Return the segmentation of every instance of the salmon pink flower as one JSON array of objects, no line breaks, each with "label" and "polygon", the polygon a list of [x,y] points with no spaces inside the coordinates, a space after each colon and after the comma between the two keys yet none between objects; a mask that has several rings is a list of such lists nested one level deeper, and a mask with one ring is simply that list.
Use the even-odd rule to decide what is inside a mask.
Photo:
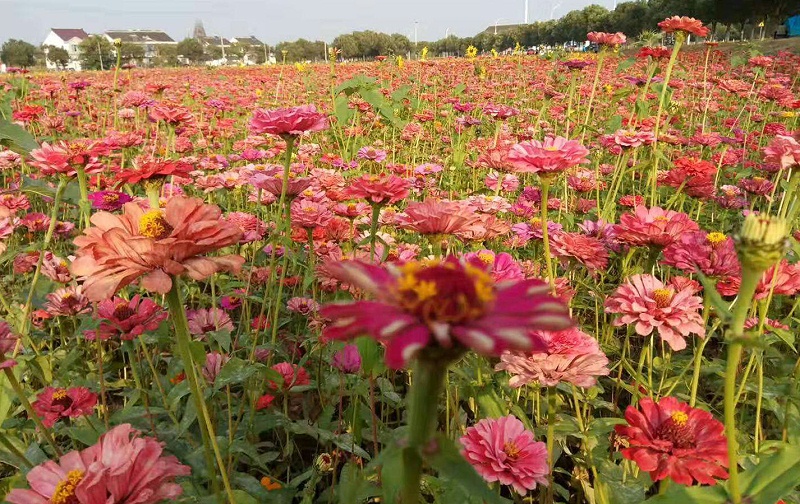
[{"label": "salmon pink flower", "polygon": [[256,109],[250,122],[250,131],[256,134],[271,134],[281,136],[298,136],[308,132],[320,131],[328,128],[328,121],[326,116],[318,111],[314,104],[295,107],[269,110],[265,109]]},{"label": "salmon pink flower", "polygon": [[669,478],[678,484],[691,485],[695,483],[714,485],[717,478],[727,479],[728,455],[727,440],[724,434],[724,425],[706,411],[692,407],[672,397],[664,397],[657,404],[647,396],[639,402],[639,409],[629,405],[625,413],[627,425],[615,425],[615,432],[627,440],[628,446],[621,451],[625,459],[634,460],[641,470],[649,472],[653,482]]},{"label": "salmon pink flower", "polygon": [[174,456],[163,456],[163,444],[150,437],[143,437],[128,424],[121,424],[102,435],[96,444],[81,451],[73,451],[64,455],[59,462],[49,461],[33,468],[26,477],[31,489],[14,489],[7,495],[7,501],[12,504],[156,504],[166,501],[175,501],[182,493],[182,487],[173,481],[177,476],[189,476],[190,466],[182,465]]},{"label": "salmon pink flower", "polygon": [[620,216],[620,223],[617,227],[617,238],[621,242],[636,246],[647,246],[664,247],[676,241],[682,234],[686,232],[699,230],[699,226],[686,214],[656,207],[648,208],[639,204],[633,212],[626,213]]},{"label": "salmon pink flower", "polygon": [[540,485],[548,486],[549,469],[547,459],[547,450],[544,442],[536,442],[533,432],[526,430],[521,421],[512,415],[495,419],[484,419],[468,429],[460,441],[462,448],[462,454],[481,476],[488,482],[499,482],[504,485],[512,486],[517,493],[523,496]]},{"label": "salmon pink flower", "polygon": [[393,175],[382,176],[372,175],[363,175],[350,181],[348,186],[343,193],[348,198],[362,198],[367,200],[371,204],[393,204],[408,197],[411,185],[406,179]]},{"label": "salmon pink flower", "polygon": [[579,329],[574,327],[560,331],[538,331],[539,335],[547,341],[547,351],[526,354],[519,352],[506,352],[501,357],[501,362],[495,367],[496,371],[504,370],[513,375],[508,384],[515,389],[534,382],[544,387],[554,387],[560,382],[568,382],[580,387],[590,387],[596,384],[597,376],[607,376],[610,372],[608,367],[609,361],[596,340]]},{"label": "salmon pink flower", "polygon": [[693,333],[701,337],[705,337],[705,328],[699,311],[703,306],[702,298],[695,295],[691,286],[678,291],[671,286],[666,286],[653,275],[632,275],[605,303],[605,313],[622,314],[613,322],[616,327],[635,323],[635,332],[642,336],[650,335],[655,328],[661,338],[668,343],[673,351],[683,350],[686,346],[685,338]]},{"label": "salmon pink flower", "polygon": [[225,332],[229,332],[233,331],[234,327],[232,320],[228,314],[223,309],[217,308],[212,308],[208,309],[187,310],[187,315],[188,327],[191,334],[195,336],[202,336],[208,333],[220,331]]},{"label": "salmon pink flower", "polygon": [[602,270],[605,270],[608,265],[609,256],[608,251],[602,241],[597,238],[574,232],[564,232],[554,234],[550,245],[553,254],[563,259],[573,259],[587,268],[590,272],[595,273]]},{"label": "salmon pink flower", "polygon": [[97,402],[97,396],[86,388],[78,387],[66,389],[62,388],[46,387],[32,404],[34,410],[46,427],[52,427],[60,418],[74,418],[91,414]]},{"label": "salmon pink flower", "polygon": [[272,366],[272,370],[277,371],[283,378],[282,383],[278,384],[271,380],[268,385],[271,389],[278,390],[289,391],[296,386],[305,386],[311,384],[308,372],[303,367],[286,362],[282,362]]},{"label": "salmon pink flower", "polygon": [[46,296],[47,301],[44,307],[51,316],[65,316],[70,317],[91,312],[90,300],[87,296],[82,286],[77,286],[71,285],[57,290],[51,293]]},{"label": "salmon pink flower", "polygon": [[121,184],[129,184],[133,185],[141,182],[155,179],[162,180],[171,176],[176,176],[184,178],[188,177],[190,172],[194,170],[193,166],[185,162],[163,159],[159,160],[155,159],[151,159],[142,162],[136,167],[121,171],[116,174],[116,180]]},{"label": "salmon pink flower", "polygon": [[587,158],[589,151],[577,141],[558,136],[546,138],[544,141],[532,140],[513,145],[510,150],[508,156],[509,161],[518,173],[537,173],[541,175],[560,173],[574,166],[588,162]]},{"label": "salmon pink flower", "polygon": [[485,269],[451,256],[443,260],[406,262],[403,266],[387,269],[357,261],[328,262],[325,267],[333,276],[376,297],[376,301],[360,301],[344,304],[329,304],[321,308],[320,315],[332,321],[323,330],[323,337],[342,340],[368,335],[386,344],[386,363],[393,368],[403,368],[417,353],[426,348],[437,348],[456,356],[470,348],[481,354],[496,356],[509,349],[526,351],[545,348],[543,339],[529,332],[533,329],[558,330],[572,325],[566,306],[550,295],[548,285],[538,280],[496,283]]},{"label": "salmon pink flower", "polygon": [[703,26],[702,21],[686,16],[672,16],[658,23],[658,26],[666,33],[671,33],[679,31],[695,35],[699,37],[707,37],[710,31],[708,27]]},{"label": "salmon pink flower", "polygon": [[105,212],[95,213],[91,219],[93,225],[74,241],[78,248],[71,272],[83,279],[86,294],[92,302],[108,299],[125,286],[142,277],[142,288],[165,294],[172,288],[172,276],[187,274],[195,280],[200,280],[220,271],[238,272],[245,259],[237,254],[211,258],[202,255],[239,242],[242,232],[237,226],[222,219],[220,209],[195,198],[173,197],[168,201],[164,210],[145,211],[133,202],[123,206],[123,214],[118,216]]},{"label": "salmon pink flower", "polygon": [[592,31],[587,34],[587,40],[588,40],[601,46],[617,47],[626,43],[626,36],[620,32],[613,33],[601,32],[596,32]]},{"label": "salmon pink flower", "polygon": [[785,170],[796,166],[800,166],[800,143],[792,137],[787,135],[777,135],[764,150],[764,160],[768,163],[774,163],[780,166],[781,169]]},{"label": "salmon pink flower", "polygon": [[460,235],[471,232],[481,232],[480,218],[468,204],[458,201],[426,199],[422,202],[413,202],[408,205],[402,215],[398,215],[397,219],[400,227],[425,235]]}]

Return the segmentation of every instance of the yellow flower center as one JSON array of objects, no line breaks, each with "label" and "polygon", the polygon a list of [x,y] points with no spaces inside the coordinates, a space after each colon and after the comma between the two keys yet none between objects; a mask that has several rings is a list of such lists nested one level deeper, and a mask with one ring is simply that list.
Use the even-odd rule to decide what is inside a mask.
[{"label": "yellow flower center", "polygon": [[107,203],[111,203],[116,202],[119,200],[119,195],[116,193],[111,192],[113,193],[107,193],[103,195],[103,201]]},{"label": "yellow flower center", "polygon": [[706,238],[708,242],[713,246],[715,246],[725,241],[727,237],[725,234],[718,232],[713,232],[708,234]]},{"label": "yellow flower center", "polygon": [[685,412],[679,411],[675,411],[671,414],[671,418],[675,425],[682,427],[685,425],[688,420],[688,416]]},{"label": "yellow flower center", "polygon": [[654,221],[659,222],[666,222],[670,220],[665,216],[661,215],[654,218]]},{"label": "yellow flower center", "polygon": [[67,477],[58,483],[54,492],[50,500],[51,504],[78,504],[79,502],[75,494],[76,488],[83,478],[84,474],[82,470],[74,470],[67,473]]},{"label": "yellow flower center", "polygon": [[488,252],[482,252],[478,254],[478,258],[484,263],[488,265],[493,264],[495,259],[494,255]]},{"label": "yellow flower center", "polygon": [[163,239],[170,235],[173,229],[167,222],[163,214],[160,210],[151,210],[146,213],[140,218],[139,225],[139,233],[143,236],[155,239]]},{"label": "yellow flower center", "polygon": [[663,308],[669,305],[672,299],[673,293],[672,289],[661,288],[663,289],[655,289],[652,295],[654,300],[659,308]]},{"label": "yellow flower center", "polygon": [[423,262],[416,261],[407,263],[400,268],[400,273],[396,283],[398,303],[407,311],[416,315],[426,322],[452,324],[476,319],[484,314],[488,306],[495,299],[494,282],[490,275],[481,268],[470,265],[436,260]]},{"label": "yellow flower center", "polygon": [[547,151],[554,152],[559,150],[558,147],[552,146],[548,147],[545,147],[546,152]]},{"label": "yellow flower center", "polygon": [[520,455],[521,451],[519,447],[515,443],[510,441],[504,444],[503,450],[510,459],[516,459]]},{"label": "yellow flower center", "polygon": [[52,399],[55,400],[61,400],[67,397],[67,391],[64,389],[57,389],[57,390],[53,392]]}]

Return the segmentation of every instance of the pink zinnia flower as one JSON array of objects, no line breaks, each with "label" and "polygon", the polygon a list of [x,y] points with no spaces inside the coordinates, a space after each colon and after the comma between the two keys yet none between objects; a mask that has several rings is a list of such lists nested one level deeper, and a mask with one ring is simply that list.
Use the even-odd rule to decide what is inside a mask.
[{"label": "pink zinnia flower", "polygon": [[511,255],[505,252],[497,253],[487,249],[476,252],[471,252],[464,255],[464,260],[471,262],[477,266],[488,270],[495,282],[524,280],[525,276],[521,267]]},{"label": "pink zinnia flower", "polygon": [[791,136],[781,135],[777,135],[764,150],[764,160],[768,163],[775,163],[785,170],[800,165],[800,143]]},{"label": "pink zinnia flower", "polygon": [[308,373],[303,367],[287,362],[284,362],[273,365],[271,369],[278,372],[283,378],[282,383],[278,384],[271,380],[268,385],[272,389],[280,389],[284,391],[289,391],[296,386],[305,386],[310,384],[310,377]]},{"label": "pink zinnia flower", "polygon": [[218,352],[211,352],[206,355],[205,362],[201,371],[204,377],[209,383],[213,384],[215,381],[225,363],[229,361],[231,357],[229,355],[225,355]]},{"label": "pink zinnia flower", "polygon": [[60,418],[75,418],[92,414],[98,396],[85,387],[77,387],[66,389],[62,388],[46,387],[37,397],[32,404],[34,410],[46,427],[52,427]]},{"label": "pink zinnia flower", "polygon": [[710,31],[708,27],[703,26],[702,21],[686,16],[673,16],[658,23],[658,26],[666,33],[670,33],[678,31],[682,31],[688,33],[693,34],[699,37],[707,37]]},{"label": "pink zinnia flower", "polygon": [[626,213],[620,216],[620,223],[617,227],[617,239],[625,243],[636,246],[651,246],[664,247],[674,242],[685,232],[699,230],[699,226],[687,214],[663,209],[659,207],[648,208],[640,205],[632,212]]},{"label": "pink zinnia flower", "polygon": [[537,332],[547,341],[547,350],[543,352],[535,352],[528,354],[517,352],[506,352],[501,357],[501,361],[494,369],[498,371],[504,370],[513,375],[508,384],[515,389],[534,382],[546,387],[554,387],[560,382],[568,382],[580,387],[590,387],[596,384],[597,376],[606,376],[611,372],[608,368],[609,361],[595,339],[574,327],[560,331],[541,331]]},{"label": "pink zinnia flower", "polygon": [[191,334],[197,336],[201,336],[211,332],[224,331],[231,332],[234,328],[233,323],[229,315],[223,310],[219,308],[212,308],[208,309],[204,309],[188,310],[187,315],[188,327]]},{"label": "pink zinnia flower", "polygon": [[88,198],[92,204],[93,209],[107,211],[117,211],[126,203],[130,202],[133,199],[128,194],[115,191],[99,191],[88,194]]},{"label": "pink zinnia flower", "polygon": [[547,486],[549,470],[547,459],[547,450],[544,442],[536,442],[533,432],[526,430],[521,421],[512,415],[495,419],[484,419],[468,429],[460,441],[463,448],[462,454],[481,476],[488,482],[499,482],[504,485],[511,485],[517,493],[523,496],[540,485]]},{"label": "pink zinnia flower", "polygon": [[393,175],[379,176],[366,174],[350,181],[348,186],[344,192],[345,198],[361,198],[365,199],[372,204],[393,204],[408,197],[411,185],[406,179]]},{"label": "pink zinnia flower", "polygon": [[689,273],[693,273],[698,269],[708,277],[722,278],[730,276],[739,276],[741,268],[737,256],[732,238],[718,232],[693,231],[682,234],[677,241],[668,246],[664,250],[664,264],[670,265]]},{"label": "pink zinnia flower", "polygon": [[346,345],[345,347],[333,354],[332,366],[343,373],[349,374],[356,373],[360,370],[362,362],[358,347],[355,345]]},{"label": "pink zinnia flower", "polygon": [[692,485],[696,481],[702,484],[714,485],[717,478],[727,479],[728,455],[727,440],[724,434],[724,425],[706,411],[691,407],[673,397],[664,397],[657,404],[647,396],[639,402],[639,409],[629,405],[625,413],[625,418],[628,424],[615,426],[616,433],[626,438],[629,446],[621,450],[625,459],[634,460],[641,470],[649,472],[652,480],[657,481],[669,478],[679,484]]},{"label": "pink zinnia flower", "polygon": [[589,151],[577,141],[558,136],[556,137],[548,137],[544,141],[532,140],[516,144],[511,147],[508,156],[509,161],[518,173],[529,173],[550,174],[562,172],[574,166],[590,162],[587,158]]},{"label": "pink zinnia flower", "polygon": [[81,314],[87,313],[91,311],[90,300],[85,294],[82,286],[74,286],[74,285],[58,289],[46,296],[45,310],[52,316],[75,316]]},{"label": "pink zinnia flower", "polygon": [[602,46],[616,47],[625,44],[626,40],[626,36],[620,32],[613,33],[601,32],[596,32],[592,31],[587,34],[587,40]]},{"label": "pink zinnia flower", "polygon": [[574,232],[561,232],[553,235],[551,241],[551,249],[554,256],[566,259],[572,258],[579,263],[585,266],[593,273],[607,268],[609,257],[608,251],[602,241],[597,238]]},{"label": "pink zinnia flower", "polygon": [[366,334],[386,344],[386,363],[393,368],[401,368],[422,349],[428,346],[454,350],[458,354],[462,348],[470,348],[479,353],[496,356],[509,349],[527,351],[546,347],[542,339],[529,333],[533,329],[560,330],[572,325],[566,306],[551,296],[546,284],[537,280],[526,280],[496,284],[485,269],[450,256],[446,260],[422,262],[411,261],[398,268],[387,269],[357,261],[329,262],[324,266],[336,278],[368,292],[376,297],[377,301],[359,301],[347,304],[329,304],[320,309],[320,315],[332,321],[324,329],[322,336],[333,339],[348,339]]},{"label": "pink zinnia flower", "polygon": [[148,331],[154,331],[168,317],[168,313],[160,306],[150,299],[135,295],[129,301],[117,296],[109,300],[101,301],[97,307],[97,317],[103,319],[94,334],[104,340],[113,337],[118,337],[123,340],[132,340]]},{"label": "pink zinnia flower", "polygon": [[301,106],[269,110],[265,109],[256,109],[250,122],[250,131],[256,134],[272,134],[282,136],[297,136],[309,132],[320,131],[328,128],[328,121],[326,116],[318,111],[314,104]]},{"label": "pink zinnia flower", "polygon": [[397,216],[399,227],[423,234],[446,235],[462,235],[466,233],[481,231],[480,218],[468,204],[458,201],[426,199],[422,202],[414,202],[409,204],[403,213]]},{"label": "pink zinnia flower", "polygon": [[701,297],[695,296],[691,288],[685,288],[676,292],[672,287],[668,287],[652,275],[632,275],[605,303],[605,313],[622,314],[613,322],[616,327],[635,323],[635,332],[642,336],[648,336],[655,328],[662,340],[667,342],[674,351],[683,350],[686,346],[685,338],[693,333],[702,338],[705,334],[705,328],[699,311],[704,305]]},{"label": "pink zinnia flower", "polygon": [[365,146],[360,148],[357,154],[357,158],[377,162],[375,163],[380,163],[386,159],[387,155],[386,151],[378,149],[374,147],[369,146]]},{"label": "pink zinnia flower", "polygon": [[13,489],[6,498],[12,504],[78,503],[83,504],[155,504],[165,501],[175,501],[182,493],[182,487],[173,481],[177,476],[188,476],[191,471],[189,466],[182,465],[174,456],[163,456],[163,444],[150,437],[143,437],[127,423],[115,427],[103,435],[95,445],[81,451],[73,451],[64,455],[59,462],[49,461],[33,468],[26,477],[31,489]]},{"label": "pink zinnia flower", "polygon": [[333,217],[333,212],[325,205],[305,198],[293,201],[291,205],[291,224],[307,228],[323,227],[330,222]]}]

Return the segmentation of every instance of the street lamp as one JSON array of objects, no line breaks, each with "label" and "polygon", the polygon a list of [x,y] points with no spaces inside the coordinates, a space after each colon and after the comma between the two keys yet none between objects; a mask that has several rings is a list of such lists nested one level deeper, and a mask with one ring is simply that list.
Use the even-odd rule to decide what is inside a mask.
[{"label": "street lamp", "polygon": [[525,0],[524,5],[524,23],[527,24],[529,23],[529,0]]},{"label": "street lamp", "polygon": [[562,4],[561,3],[557,3],[551,10],[551,15],[550,17],[551,21],[554,17],[554,14],[555,10],[559,8]]},{"label": "street lamp", "polygon": [[415,47],[417,46],[418,42],[418,21],[415,21],[414,24],[414,39]]},{"label": "street lamp", "polygon": [[507,20],[504,18],[497,18],[499,19],[495,20],[494,27],[494,35],[497,35],[497,32],[498,24],[501,21]]}]

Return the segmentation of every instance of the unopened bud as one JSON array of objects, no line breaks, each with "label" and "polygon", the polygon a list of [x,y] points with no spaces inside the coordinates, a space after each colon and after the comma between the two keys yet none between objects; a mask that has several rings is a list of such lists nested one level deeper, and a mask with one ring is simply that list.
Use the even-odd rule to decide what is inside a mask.
[{"label": "unopened bud", "polygon": [[736,241],[737,254],[743,266],[755,270],[764,271],[780,261],[788,246],[788,239],[789,229],[786,220],[775,216],[749,214],[746,217],[740,233]]},{"label": "unopened bud", "polygon": [[334,469],[334,463],[333,458],[330,454],[326,453],[322,453],[316,458],[315,465],[318,471],[325,473],[330,472]]}]

